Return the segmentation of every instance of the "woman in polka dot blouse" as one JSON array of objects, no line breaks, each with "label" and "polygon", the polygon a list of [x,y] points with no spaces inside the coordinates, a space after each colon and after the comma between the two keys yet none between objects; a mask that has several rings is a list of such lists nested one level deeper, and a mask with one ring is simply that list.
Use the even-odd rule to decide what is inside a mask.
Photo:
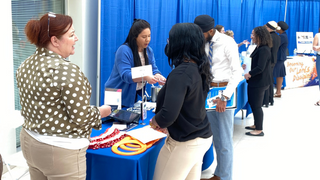
[{"label": "woman in polka dot blouse", "polygon": [[151,34],[150,25],[147,21],[139,19],[135,19],[133,23],[130,30],[126,40],[118,49],[115,56],[115,60],[113,68],[110,76],[105,85],[106,88],[111,88],[122,89],[122,105],[125,107],[132,107],[137,100],[137,95],[141,95],[142,91],[145,86],[145,82],[142,83],[142,78],[137,78],[133,79],[131,73],[131,68],[139,66],[148,65],[148,64],[152,65],[153,76],[147,76],[143,77],[143,80],[148,82],[150,84],[154,84],[158,82],[161,86],[165,83],[166,79],[161,74],[156,65],[153,50],[148,46],[150,42],[151,38]]},{"label": "woman in polka dot blouse", "polygon": [[99,107],[93,106],[89,104],[92,90],[88,80],[78,66],[68,61],[67,57],[74,54],[75,50],[74,46],[78,38],[75,33],[72,17],[65,15],[49,13],[42,16],[40,20],[30,20],[25,27],[25,32],[27,37],[31,44],[35,44],[37,48],[34,54],[27,58],[19,67],[16,74],[17,83],[19,91],[21,108],[21,114],[25,119],[21,133],[21,148],[24,156],[28,162],[31,179],[39,180],[56,178],[69,180],[86,178],[86,159],[85,155],[89,144],[89,140],[92,128],[101,129],[101,118],[108,116],[111,112],[111,107],[106,105]]}]

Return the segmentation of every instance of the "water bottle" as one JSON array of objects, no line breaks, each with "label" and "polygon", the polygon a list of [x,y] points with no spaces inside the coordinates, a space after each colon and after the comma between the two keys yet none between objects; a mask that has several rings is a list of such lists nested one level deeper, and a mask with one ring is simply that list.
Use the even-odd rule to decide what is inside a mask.
[{"label": "water bottle", "polygon": [[297,49],[295,47],[294,52],[294,56],[298,55],[297,54]]}]

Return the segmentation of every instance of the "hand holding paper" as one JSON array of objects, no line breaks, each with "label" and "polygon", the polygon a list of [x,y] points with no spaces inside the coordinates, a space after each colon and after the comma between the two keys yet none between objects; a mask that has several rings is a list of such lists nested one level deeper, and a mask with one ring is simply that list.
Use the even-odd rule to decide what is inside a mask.
[{"label": "hand holding paper", "polygon": [[137,129],[127,132],[127,134],[134,138],[139,140],[140,142],[145,143],[149,142],[153,140],[159,139],[167,136],[167,135],[161,132],[157,131],[153,129],[149,126],[145,126],[145,127]]}]

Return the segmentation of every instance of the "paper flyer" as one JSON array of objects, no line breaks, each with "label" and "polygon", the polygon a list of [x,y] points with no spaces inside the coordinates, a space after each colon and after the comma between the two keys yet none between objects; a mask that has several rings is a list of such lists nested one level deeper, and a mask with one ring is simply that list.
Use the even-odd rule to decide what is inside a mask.
[{"label": "paper flyer", "polygon": [[105,88],[104,103],[106,105],[115,105],[119,108],[116,109],[121,109],[122,105],[121,107],[121,100],[122,90],[120,89],[109,88]]},{"label": "paper flyer", "polygon": [[[215,110],[216,108],[216,104],[213,103],[213,100],[217,99],[215,98],[220,98],[222,93],[223,93],[223,89],[224,91],[226,87],[212,87],[208,93],[206,100],[205,108],[208,110]],[[237,97],[236,99],[237,94],[236,93],[237,91],[235,90],[233,95],[231,97],[227,102],[227,104],[226,108],[229,109],[236,108],[237,103],[236,102]]]}]

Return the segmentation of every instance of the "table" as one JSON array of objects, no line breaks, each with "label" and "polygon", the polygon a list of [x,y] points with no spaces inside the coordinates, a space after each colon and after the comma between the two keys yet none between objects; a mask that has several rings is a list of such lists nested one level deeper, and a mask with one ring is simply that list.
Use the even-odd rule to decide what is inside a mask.
[{"label": "table", "polygon": [[[86,154],[87,160],[87,180],[104,180],[108,179],[113,180],[152,180],[158,154],[165,141],[165,138],[162,138],[150,148],[143,153],[138,155],[130,156],[126,156],[118,155],[112,152],[111,148],[107,148],[94,150],[88,149]],[[92,130],[91,137],[99,135],[103,133],[113,123],[102,124],[102,130]],[[150,111],[147,115],[147,119],[149,119],[144,121],[147,124],[154,114]],[[140,125],[135,128],[143,127],[143,125]]]},{"label": "table", "polygon": [[[133,156],[123,156],[115,154],[111,151],[111,148],[107,148],[95,150],[88,149],[86,157],[87,157],[87,180],[103,180],[107,179],[114,180],[152,180],[158,154],[166,139],[164,138],[160,140],[145,152],[141,154]],[[235,114],[243,109],[247,109],[247,116],[251,113],[251,109],[248,103],[247,92],[247,84],[245,79],[238,84],[237,90],[237,107],[235,110]],[[205,161],[203,163],[202,170],[207,169],[212,163],[214,159],[213,154],[213,146],[207,151],[204,157]],[[98,131],[93,129],[92,132],[91,137],[100,135],[102,133],[109,127],[113,124],[108,123],[102,125],[102,130]],[[148,111],[146,125],[154,115],[151,111]],[[135,128],[143,127],[142,124]]]},{"label": "table", "polygon": [[238,84],[237,89],[237,109],[236,107],[234,116],[235,115],[241,110],[242,112],[242,119],[244,118],[243,111],[243,109],[246,109],[246,118],[249,114],[253,113],[252,112],[251,108],[248,102],[247,89],[247,84],[246,79],[244,79]]}]

